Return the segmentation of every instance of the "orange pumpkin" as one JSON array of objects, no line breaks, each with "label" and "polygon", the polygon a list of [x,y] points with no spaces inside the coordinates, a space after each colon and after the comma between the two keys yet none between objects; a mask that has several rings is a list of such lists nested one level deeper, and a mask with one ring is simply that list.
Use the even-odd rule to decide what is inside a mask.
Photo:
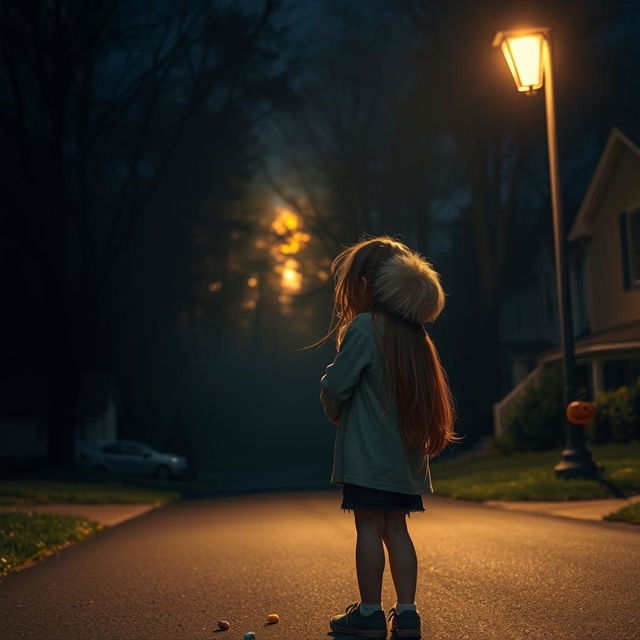
[{"label": "orange pumpkin", "polygon": [[595,404],[589,401],[573,401],[566,406],[566,413],[567,419],[574,424],[581,424],[583,425],[591,422],[595,415]]}]

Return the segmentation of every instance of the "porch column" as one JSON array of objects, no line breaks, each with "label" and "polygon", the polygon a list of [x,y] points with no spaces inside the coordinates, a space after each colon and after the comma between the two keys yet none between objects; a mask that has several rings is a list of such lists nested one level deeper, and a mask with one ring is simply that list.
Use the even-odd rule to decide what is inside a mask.
[{"label": "porch column", "polygon": [[594,358],[590,363],[591,367],[591,374],[593,383],[593,387],[594,395],[595,397],[596,392],[603,390],[603,379],[602,360]]}]

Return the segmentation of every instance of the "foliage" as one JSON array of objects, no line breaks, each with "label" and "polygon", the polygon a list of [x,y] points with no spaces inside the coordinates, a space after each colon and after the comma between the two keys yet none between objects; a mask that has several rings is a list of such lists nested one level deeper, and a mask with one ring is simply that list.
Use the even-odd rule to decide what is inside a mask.
[{"label": "foliage", "polygon": [[586,427],[586,435],[587,441],[592,443],[619,442],[628,442],[633,439],[640,439],[640,376],[631,387],[622,386],[613,390],[598,392],[595,397],[596,413],[595,420]]},{"label": "foliage", "polygon": [[505,430],[503,436],[495,439],[495,447],[504,452],[513,451],[524,451],[547,450],[561,445],[565,435],[562,425],[564,420],[562,389],[562,372],[558,362],[547,365],[538,379],[531,382],[506,413],[505,420]]},{"label": "foliage", "polygon": [[[565,435],[562,425],[564,420],[562,389],[562,376],[560,367],[554,364],[543,373],[540,380],[534,382],[523,392],[522,396],[507,413],[505,420],[505,431],[503,435],[494,439],[494,446],[501,452],[546,450],[561,445]],[[640,440],[640,378],[630,387],[622,386],[613,390],[597,392],[594,400],[596,415],[592,422],[584,426],[585,439],[588,444],[603,444],[613,442],[627,443],[633,440]]]}]

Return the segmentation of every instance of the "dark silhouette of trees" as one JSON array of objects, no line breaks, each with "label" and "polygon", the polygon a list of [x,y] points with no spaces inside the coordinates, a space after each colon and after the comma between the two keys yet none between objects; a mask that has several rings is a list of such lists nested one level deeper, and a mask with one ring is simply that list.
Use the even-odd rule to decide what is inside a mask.
[{"label": "dark silhouette of trees", "polygon": [[[253,13],[239,5],[208,1],[152,3],[99,0],[87,3],[56,0],[46,3],[3,2],[0,8],[0,119],[3,166],[1,181],[4,197],[5,242],[3,246],[3,276],[9,281],[16,314],[10,320],[11,332],[29,337],[29,350],[14,350],[11,367],[40,368],[49,381],[48,441],[50,462],[63,465],[73,461],[74,410],[79,378],[86,369],[108,365],[113,309],[107,309],[109,288],[119,288],[114,279],[125,254],[136,255],[157,265],[173,265],[182,274],[204,206],[210,222],[220,213],[218,203],[236,196],[250,173],[255,126],[275,108],[289,101],[287,65],[279,59],[286,29],[276,24],[281,2],[268,0]],[[153,250],[163,245],[153,240],[173,232],[178,242],[166,255],[153,255],[132,243],[142,230]],[[189,297],[188,284],[174,281],[172,293]]]},{"label": "dark silhouette of trees", "polygon": [[446,142],[434,130],[414,129],[406,111],[413,78],[402,53],[410,34],[396,12],[379,0],[369,0],[358,5],[336,2],[327,3],[322,23],[304,39],[314,44],[305,45],[304,70],[295,86],[304,105],[293,113],[278,120],[274,143],[280,151],[280,163],[277,170],[266,169],[274,191],[305,219],[307,226],[320,239],[330,256],[341,243],[357,239],[362,232],[402,234],[409,242],[424,246],[432,232],[433,211],[429,211],[429,204],[451,194],[455,187],[455,175],[450,166],[443,172],[442,156],[447,153]]}]

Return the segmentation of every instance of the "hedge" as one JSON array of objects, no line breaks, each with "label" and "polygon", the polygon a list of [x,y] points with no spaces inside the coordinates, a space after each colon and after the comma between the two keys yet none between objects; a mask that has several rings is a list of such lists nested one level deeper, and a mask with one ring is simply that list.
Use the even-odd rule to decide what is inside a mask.
[{"label": "hedge", "polygon": [[[563,384],[561,362],[554,362],[547,365],[537,380],[532,381],[506,413],[503,435],[494,439],[494,446],[502,452],[548,450],[564,446],[566,438],[562,388]],[[633,440],[640,440],[640,376],[631,387],[624,386],[611,390],[597,392],[593,401],[596,408],[596,413],[593,421],[585,426],[585,442],[589,444],[603,444],[611,442],[629,442]]]}]

